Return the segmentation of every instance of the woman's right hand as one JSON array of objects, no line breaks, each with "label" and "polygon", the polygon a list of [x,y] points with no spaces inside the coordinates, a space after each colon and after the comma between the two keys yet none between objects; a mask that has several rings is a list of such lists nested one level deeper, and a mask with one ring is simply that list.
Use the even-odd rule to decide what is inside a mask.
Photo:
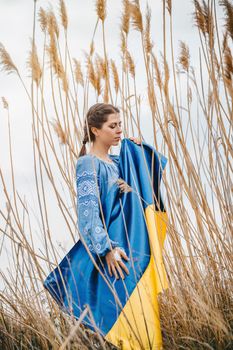
[{"label": "woman's right hand", "polygon": [[118,280],[119,278],[118,273],[123,280],[125,277],[123,272],[122,269],[128,274],[129,274],[129,270],[128,269],[121,259],[122,256],[124,259],[129,261],[130,260],[129,258],[123,250],[118,247],[115,247],[115,248],[108,252],[105,257],[106,259],[107,264],[109,273],[112,278],[112,273]]}]

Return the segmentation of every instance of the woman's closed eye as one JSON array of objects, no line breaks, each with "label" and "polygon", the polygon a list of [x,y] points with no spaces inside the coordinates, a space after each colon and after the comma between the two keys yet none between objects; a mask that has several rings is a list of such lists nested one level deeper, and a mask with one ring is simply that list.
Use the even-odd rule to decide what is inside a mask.
[{"label": "woman's closed eye", "polygon": [[[117,125],[118,124],[114,124],[109,127],[113,129],[117,126]],[[122,126],[122,124],[120,122],[119,125],[120,129]]]}]

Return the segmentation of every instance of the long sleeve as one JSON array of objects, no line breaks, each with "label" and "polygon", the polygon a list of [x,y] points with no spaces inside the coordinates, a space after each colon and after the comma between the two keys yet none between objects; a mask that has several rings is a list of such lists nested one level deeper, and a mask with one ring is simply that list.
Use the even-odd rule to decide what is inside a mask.
[{"label": "long sleeve", "polygon": [[76,177],[77,199],[78,228],[80,234],[85,241],[90,251],[99,255],[100,256],[104,256],[107,252],[111,250],[110,241],[113,249],[118,245],[118,243],[110,239],[103,225],[100,214],[100,206],[98,198],[98,189],[97,185],[99,185],[98,176],[95,168],[97,164],[88,157],[83,156],[79,158],[76,167]]}]

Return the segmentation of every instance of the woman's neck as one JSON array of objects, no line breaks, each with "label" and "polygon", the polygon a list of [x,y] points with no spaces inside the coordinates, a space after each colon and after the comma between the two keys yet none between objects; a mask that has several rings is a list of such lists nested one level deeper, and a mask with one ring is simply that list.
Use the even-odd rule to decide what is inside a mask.
[{"label": "woman's neck", "polygon": [[90,146],[90,151],[89,153],[94,155],[104,160],[105,160],[109,161],[109,157],[108,153],[109,147],[102,144],[100,145],[101,144],[96,145],[98,144],[94,144]]}]

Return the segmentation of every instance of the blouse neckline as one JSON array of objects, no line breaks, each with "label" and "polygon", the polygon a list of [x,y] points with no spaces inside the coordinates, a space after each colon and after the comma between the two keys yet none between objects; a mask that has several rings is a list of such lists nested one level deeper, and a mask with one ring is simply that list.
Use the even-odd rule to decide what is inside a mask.
[{"label": "blouse neckline", "polygon": [[[109,162],[104,160],[100,158],[93,154],[88,153],[90,154],[89,155],[94,157],[107,164],[110,164],[111,165],[116,163],[112,160],[111,162]],[[111,156],[110,154],[109,156]]]}]

